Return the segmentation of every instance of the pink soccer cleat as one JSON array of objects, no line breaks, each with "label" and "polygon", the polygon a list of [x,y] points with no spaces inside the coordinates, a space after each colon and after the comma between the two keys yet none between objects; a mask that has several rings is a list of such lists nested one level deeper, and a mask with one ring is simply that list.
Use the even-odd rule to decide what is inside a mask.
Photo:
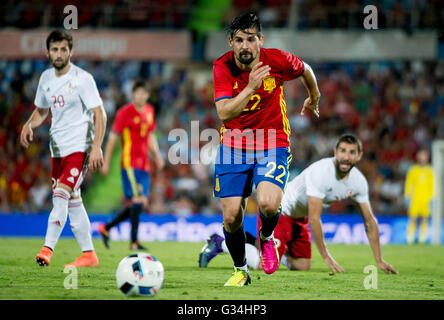
[{"label": "pink soccer cleat", "polygon": [[272,235],[268,240],[260,239],[261,249],[261,258],[262,268],[266,274],[271,274],[273,273],[278,269],[279,265],[279,256],[277,248],[275,245],[274,237]]}]

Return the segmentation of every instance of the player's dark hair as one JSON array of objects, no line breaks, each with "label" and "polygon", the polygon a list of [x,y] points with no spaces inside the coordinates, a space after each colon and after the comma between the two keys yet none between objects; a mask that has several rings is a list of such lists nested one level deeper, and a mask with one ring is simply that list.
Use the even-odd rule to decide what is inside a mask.
[{"label": "player's dark hair", "polygon": [[73,46],[73,39],[72,37],[67,31],[63,30],[53,30],[48,36],[46,40],[46,44],[47,50],[49,50],[51,41],[52,42],[59,42],[65,40],[68,42],[69,49],[71,50]]},{"label": "player's dark hair", "polygon": [[228,25],[226,29],[227,33],[229,33],[230,37],[233,38],[234,34],[238,31],[244,31],[248,29],[255,29],[259,37],[261,34],[261,24],[258,16],[255,12],[251,11],[249,11],[241,14],[232,20],[232,22]]},{"label": "player's dark hair", "polygon": [[355,135],[351,134],[343,134],[342,137],[341,135],[337,141],[335,149],[338,149],[339,145],[343,142],[349,144],[356,144],[358,147],[358,152],[360,153],[362,150],[362,144],[360,140]]},{"label": "player's dark hair", "polygon": [[138,89],[141,88],[147,91],[147,92],[149,91],[148,86],[145,80],[139,79],[135,81],[132,87],[132,92],[134,92]]}]

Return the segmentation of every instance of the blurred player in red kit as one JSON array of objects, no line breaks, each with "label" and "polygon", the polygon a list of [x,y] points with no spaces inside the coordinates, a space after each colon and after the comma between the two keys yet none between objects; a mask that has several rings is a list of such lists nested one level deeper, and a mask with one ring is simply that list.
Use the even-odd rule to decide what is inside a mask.
[{"label": "blurred player in red kit", "polygon": [[102,166],[101,173],[106,176],[109,171],[111,158],[116,142],[120,137],[122,145],[121,167],[122,181],[126,203],[125,207],[117,214],[115,218],[106,224],[101,224],[98,231],[101,235],[106,247],[109,248],[109,230],[123,221],[130,218],[131,226],[131,238],[130,249],[146,250],[138,241],[138,233],[139,219],[143,206],[147,204],[150,180],[149,152],[153,156],[157,169],[161,170],[164,166],[164,162],[160,154],[157,139],[154,133],[156,126],[155,120],[154,107],[147,103],[149,96],[147,85],[144,80],[139,80],[134,83],[132,91],[133,97],[133,101],[118,110],[106,147],[103,168]]}]

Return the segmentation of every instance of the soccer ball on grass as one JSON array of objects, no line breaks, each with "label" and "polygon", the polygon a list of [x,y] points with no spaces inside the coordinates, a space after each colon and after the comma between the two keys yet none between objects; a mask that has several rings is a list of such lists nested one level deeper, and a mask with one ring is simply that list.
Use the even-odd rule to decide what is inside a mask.
[{"label": "soccer ball on grass", "polygon": [[136,296],[153,297],[161,289],[164,279],[164,269],[162,263],[153,256],[146,253],[136,253],[128,256],[121,260],[116,271],[116,279],[118,288],[127,296]]}]

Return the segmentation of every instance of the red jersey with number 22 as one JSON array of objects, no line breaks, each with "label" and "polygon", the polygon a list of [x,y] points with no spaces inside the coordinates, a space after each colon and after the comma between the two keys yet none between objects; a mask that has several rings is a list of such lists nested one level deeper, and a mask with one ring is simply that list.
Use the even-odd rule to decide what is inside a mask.
[{"label": "red jersey with number 22", "polygon": [[[224,123],[221,129],[221,143],[229,147],[253,150],[280,147],[289,147],[290,128],[286,110],[286,105],[283,92],[283,82],[294,79],[301,75],[304,70],[304,64],[302,60],[293,54],[277,49],[260,48],[260,60],[263,66],[267,65],[271,67],[270,74],[263,81],[262,85],[253,95],[241,114],[229,121]],[[246,87],[249,81],[249,71],[241,71],[236,65],[233,51],[229,51],[221,57],[215,60],[213,64],[214,96],[215,102],[227,98],[234,98]]]},{"label": "red jersey with number 22", "polygon": [[130,168],[149,171],[148,147],[149,135],[151,131],[156,129],[154,108],[150,104],[146,104],[141,112],[131,103],[120,108],[116,115],[112,129],[116,133],[121,135],[122,151],[121,164],[122,168]]}]

